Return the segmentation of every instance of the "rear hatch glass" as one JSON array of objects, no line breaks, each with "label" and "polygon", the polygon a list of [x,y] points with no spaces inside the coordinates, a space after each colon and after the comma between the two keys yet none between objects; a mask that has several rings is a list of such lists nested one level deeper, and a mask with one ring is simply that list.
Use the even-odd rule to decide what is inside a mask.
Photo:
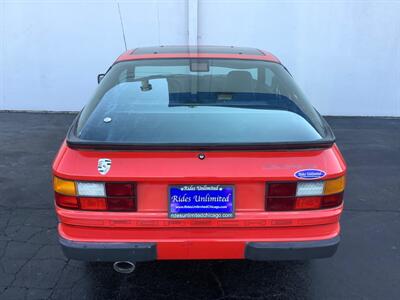
[{"label": "rear hatch glass", "polygon": [[99,144],[160,146],[165,145],[246,145],[320,142],[334,139],[332,133],[326,123],[307,101],[285,68],[280,64],[272,62],[253,60],[225,59],[147,59],[116,63],[108,72],[100,84],[93,98],[82,111],[72,132],[75,141]]}]

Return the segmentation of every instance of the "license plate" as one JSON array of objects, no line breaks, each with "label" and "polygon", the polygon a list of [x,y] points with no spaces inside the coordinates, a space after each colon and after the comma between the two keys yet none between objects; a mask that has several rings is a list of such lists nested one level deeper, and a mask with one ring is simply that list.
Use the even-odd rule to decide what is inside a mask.
[{"label": "license plate", "polygon": [[234,207],[234,186],[230,185],[177,185],[169,187],[169,217],[172,218],[182,219],[187,218],[233,218],[235,210]]}]

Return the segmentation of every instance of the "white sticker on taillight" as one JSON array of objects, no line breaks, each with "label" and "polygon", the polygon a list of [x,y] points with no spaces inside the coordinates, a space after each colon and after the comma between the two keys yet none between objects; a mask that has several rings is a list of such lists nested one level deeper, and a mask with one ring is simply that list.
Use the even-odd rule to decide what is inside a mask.
[{"label": "white sticker on taillight", "polygon": [[296,196],[300,197],[303,196],[314,196],[323,195],[324,187],[324,182],[322,181],[309,181],[305,182],[299,182],[297,183],[297,187]]},{"label": "white sticker on taillight", "polygon": [[77,182],[77,187],[78,195],[80,196],[99,197],[105,197],[105,190],[104,183],[90,182]]}]

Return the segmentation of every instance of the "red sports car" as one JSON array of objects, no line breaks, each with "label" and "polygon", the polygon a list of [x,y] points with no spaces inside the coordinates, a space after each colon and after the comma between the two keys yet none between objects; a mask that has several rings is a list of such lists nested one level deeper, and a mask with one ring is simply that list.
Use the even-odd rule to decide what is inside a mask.
[{"label": "red sports car", "polygon": [[329,125],[309,103],[294,82],[292,76],[276,57],[260,49],[212,46],[195,47],[161,46],[134,49],[123,53],[105,73],[98,76],[99,86],[93,97],[74,121],[54,161],[53,168],[56,212],[59,220],[58,231],[62,249],[68,258],[89,261],[111,261],[119,272],[131,272],[135,262],[156,260],[203,259],[299,260],[332,256],[338,248],[346,166]]}]

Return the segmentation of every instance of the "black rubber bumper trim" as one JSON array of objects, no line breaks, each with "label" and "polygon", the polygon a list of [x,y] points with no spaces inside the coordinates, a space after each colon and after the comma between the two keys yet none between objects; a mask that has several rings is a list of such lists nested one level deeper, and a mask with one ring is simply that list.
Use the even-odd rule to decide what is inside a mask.
[{"label": "black rubber bumper trim", "polygon": [[59,237],[59,241],[61,245],[64,254],[67,258],[84,261],[101,261],[105,262],[126,261],[138,262],[145,261],[151,261],[156,260],[157,256],[156,243],[109,243],[87,242],[78,242],[69,240]]},{"label": "black rubber bumper trim", "polygon": [[310,259],[331,257],[336,251],[340,242],[340,236],[336,236],[335,238],[324,240],[305,242],[250,242],[246,245],[245,252],[245,258],[250,260],[263,261],[290,260],[306,260]]}]

